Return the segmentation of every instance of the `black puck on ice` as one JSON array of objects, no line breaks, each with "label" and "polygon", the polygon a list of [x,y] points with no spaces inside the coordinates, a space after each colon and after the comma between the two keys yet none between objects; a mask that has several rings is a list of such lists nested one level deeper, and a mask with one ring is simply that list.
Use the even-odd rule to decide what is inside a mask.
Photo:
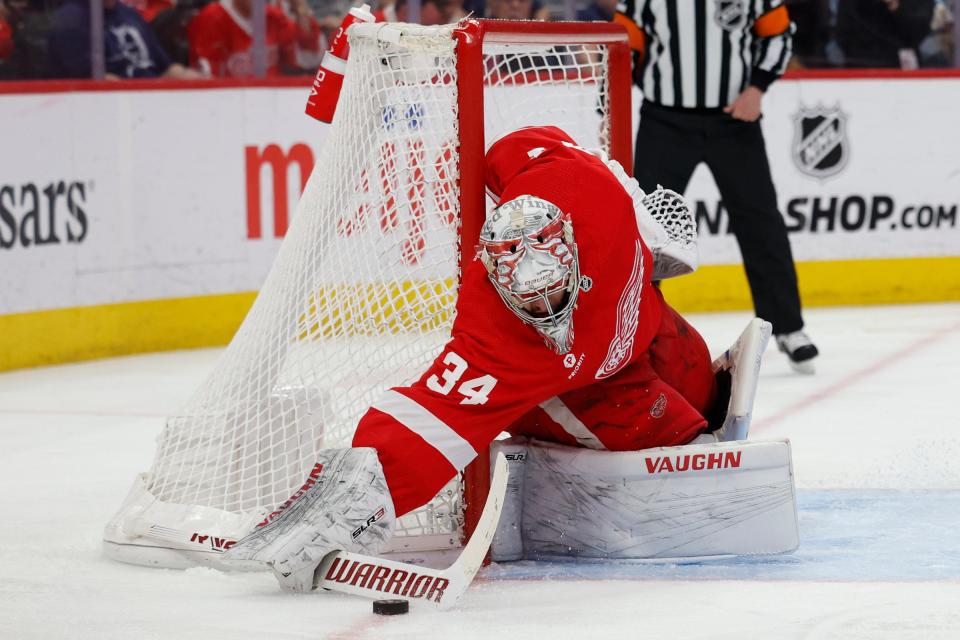
[{"label": "black puck on ice", "polygon": [[409,613],[409,603],[407,600],[395,599],[386,599],[384,600],[378,600],[373,602],[373,613],[380,615],[397,615]]}]

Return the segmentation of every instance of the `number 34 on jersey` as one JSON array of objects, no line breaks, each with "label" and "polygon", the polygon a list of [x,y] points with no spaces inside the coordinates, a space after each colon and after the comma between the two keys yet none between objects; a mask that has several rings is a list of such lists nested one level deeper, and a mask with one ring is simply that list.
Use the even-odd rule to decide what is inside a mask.
[{"label": "number 34 on jersey", "polygon": [[460,382],[470,365],[459,355],[452,351],[448,351],[442,362],[449,367],[436,374],[429,376],[426,381],[427,389],[443,395],[449,395],[452,391],[464,397],[459,402],[464,405],[483,405],[488,401],[490,393],[498,383],[497,379],[490,375],[483,375]]}]

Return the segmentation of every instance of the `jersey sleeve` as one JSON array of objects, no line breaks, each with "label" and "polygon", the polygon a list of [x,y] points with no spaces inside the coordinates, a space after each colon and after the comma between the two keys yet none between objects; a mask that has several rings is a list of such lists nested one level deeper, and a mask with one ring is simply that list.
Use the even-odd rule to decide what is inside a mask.
[{"label": "jersey sleeve", "polygon": [[796,27],[790,20],[787,8],[782,0],[752,0],[752,15],[757,16],[752,27],[755,38],[750,84],[764,91],[785,72],[792,54],[792,38]]},{"label": "jersey sleeve", "polygon": [[617,4],[611,21],[624,27],[627,32],[629,40],[629,45],[635,56],[634,65],[638,66],[643,63],[646,43],[646,37],[642,25],[642,20],[638,13],[639,9],[638,5],[643,3],[639,0],[620,0]]},{"label": "jersey sleeve", "polygon": [[466,267],[459,296],[457,317],[451,331],[451,338],[420,378],[410,385],[388,389],[360,420],[352,446],[377,448],[398,514],[403,514],[427,502],[499,434],[528,410],[559,392],[566,379],[566,370],[559,361],[552,370],[542,355],[550,352],[533,328],[523,324],[506,308],[487,279],[486,271],[480,262],[473,261]]},{"label": "jersey sleeve", "polygon": [[417,382],[409,386],[392,388],[382,395],[361,419],[353,441],[355,447],[377,448],[398,516],[427,503],[457,472],[462,470],[506,427],[539,402],[540,398],[512,377],[508,367],[493,364],[464,336],[450,341],[431,366]]}]

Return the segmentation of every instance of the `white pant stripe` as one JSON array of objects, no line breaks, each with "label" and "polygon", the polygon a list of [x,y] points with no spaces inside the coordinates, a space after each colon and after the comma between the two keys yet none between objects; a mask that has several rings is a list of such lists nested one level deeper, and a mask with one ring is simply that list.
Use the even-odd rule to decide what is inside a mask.
[{"label": "white pant stripe", "polygon": [[558,397],[553,397],[539,405],[545,412],[569,434],[574,437],[581,446],[597,450],[606,450],[605,445],[591,432],[587,428]]},{"label": "white pant stripe", "polygon": [[393,390],[389,390],[371,406],[392,417],[404,426],[422,437],[425,441],[436,449],[458,470],[463,470],[478,454],[471,444],[454,431],[451,427],[439,419],[418,403],[404,395]]}]

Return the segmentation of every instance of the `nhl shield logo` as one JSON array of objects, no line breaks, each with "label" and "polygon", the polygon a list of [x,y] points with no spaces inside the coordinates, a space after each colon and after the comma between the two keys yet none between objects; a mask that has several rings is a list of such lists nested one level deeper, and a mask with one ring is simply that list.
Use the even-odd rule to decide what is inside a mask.
[{"label": "nhl shield logo", "polygon": [[818,106],[812,109],[802,108],[794,117],[795,134],[793,148],[794,161],[799,170],[808,175],[819,178],[825,178],[839,173],[846,165],[849,153],[849,144],[846,138],[846,117],[837,106],[830,109]]},{"label": "nhl shield logo", "polygon": [[746,11],[744,5],[743,0],[714,0],[715,4],[714,11],[714,22],[721,28],[727,31],[735,31],[743,27],[746,21]]}]

